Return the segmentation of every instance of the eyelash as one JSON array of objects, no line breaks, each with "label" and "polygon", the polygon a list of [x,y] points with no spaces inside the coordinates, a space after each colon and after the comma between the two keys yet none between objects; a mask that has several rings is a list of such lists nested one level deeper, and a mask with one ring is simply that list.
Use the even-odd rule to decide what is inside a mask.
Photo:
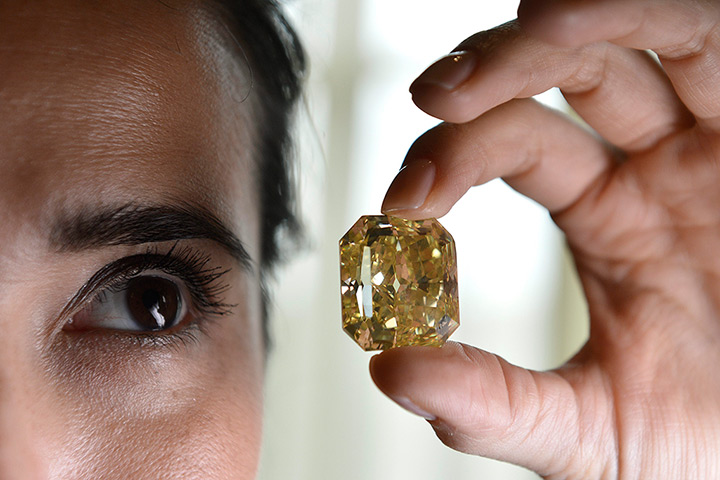
[{"label": "eyelash", "polygon": [[177,248],[175,243],[167,253],[161,254],[154,247],[142,254],[134,255],[117,260],[103,267],[90,278],[64,310],[64,316],[69,317],[77,312],[89,301],[93,301],[105,292],[119,292],[126,288],[129,281],[146,271],[157,270],[177,278],[184,283],[191,298],[190,312],[197,318],[183,325],[179,325],[179,330],[153,333],[145,332],[138,333],[113,331],[113,337],[118,338],[129,339],[142,346],[184,346],[197,341],[197,334],[203,330],[205,321],[230,314],[236,305],[225,303],[221,297],[231,286],[222,279],[231,270],[220,267],[208,267],[212,257],[192,247]]}]

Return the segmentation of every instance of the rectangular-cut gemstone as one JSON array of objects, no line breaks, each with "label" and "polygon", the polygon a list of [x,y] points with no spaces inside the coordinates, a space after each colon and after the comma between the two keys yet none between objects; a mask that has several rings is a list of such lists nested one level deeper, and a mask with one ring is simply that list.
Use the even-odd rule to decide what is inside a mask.
[{"label": "rectangular-cut gemstone", "polygon": [[342,313],[344,330],[363,350],[382,350],[398,346],[417,345],[442,346],[459,325],[455,241],[436,219],[416,221],[384,216],[362,216],[340,240]]}]

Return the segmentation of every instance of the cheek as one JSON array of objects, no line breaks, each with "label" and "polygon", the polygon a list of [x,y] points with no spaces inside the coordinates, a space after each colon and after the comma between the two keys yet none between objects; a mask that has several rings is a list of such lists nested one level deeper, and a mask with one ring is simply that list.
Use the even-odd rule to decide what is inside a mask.
[{"label": "cheek", "polygon": [[99,420],[96,415],[91,415],[87,422],[79,421],[70,430],[71,443],[65,445],[66,455],[51,468],[52,478],[112,478],[120,471],[123,478],[193,478],[220,479],[231,478],[250,479],[255,478],[259,453],[261,416],[259,402],[244,396],[233,396],[237,392],[223,392],[229,395],[225,399],[201,397],[194,406],[168,415],[149,418],[117,418],[109,411],[104,420]]},{"label": "cheek", "polygon": [[57,441],[52,445],[54,462],[51,466],[52,478],[112,478],[119,471],[124,478],[255,478],[261,434],[263,365],[258,307],[247,299],[260,297],[249,293],[253,286],[237,289],[246,293],[245,299],[239,298],[232,316],[211,321],[197,339],[176,347],[159,349],[134,346],[118,347],[111,339],[70,340],[57,347],[52,354],[57,359],[55,409],[63,420],[49,436]]},{"label": "cheek", "polygon": [[113,472],[123,472],[124,478],[254,478],[258,458],[261,430],[261,379],[244,373],[243,369],[254,370],[254,365],[239,362],[235,368],[225,368],[222,376],[197,368],[194,374],[185,372],[170,380],[163,374],[149,375],[141,384],[124,381],[107,388],[101,386],[82,394],[74,393],[72,401],[62,400],[64,418],[63,433],[55,432],[54,438],[62,440],[55,446],[57,463],[52,466],[53,478],[110,478]]}]

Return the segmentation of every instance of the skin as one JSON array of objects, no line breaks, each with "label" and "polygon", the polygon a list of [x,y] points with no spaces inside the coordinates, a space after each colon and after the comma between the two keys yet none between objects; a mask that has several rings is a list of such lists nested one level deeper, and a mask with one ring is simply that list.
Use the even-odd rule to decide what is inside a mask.
[{"label": "skin", "polygon": [[[259,229],[252,122],[255,99],[249,96],[242,62],[236,61],[234,40],[227,38],[213,15],[197,1],[180,1],[169,4],[139,0],[89,2],[55,0],[2,2],[0,6],[0,223],[0,432],[0,478],[255,478],[259,450],[263,365],[258,259]],[[233,305],[232,313],[204,323],[192,340],[165,345],[137,341],[102,330],[68,331],[63,308],[88,279],[106,264],[123,257],[146,252],[149,246],[164,254],[177,243],[177,248],[192,248],[210,257],[210,266],[232,270],[222,279],[229,287],[221,299]],[[100,246],[79,251],[61,251],[50,239],[53,225],[76,212],[132,202],[137,205],[177,205],[180,201],[204,207],[224,222],[245,245],[254,268],[245,268],[215,241],[200,238],[138,245]]]},{"label": "skin", "polygon": [[[545,205],[567,237],[586,294],[591,318],[590,339],[578,354],[558,369],[546,372],[529,371],[467,345],[451,343],[440,349],[412,347],[387,351],[372,359],[370,370],[379,388],[398,403],[428,419],[442,442],[455,449],[519,464],[547,478],[719,478],[720,470],[720,377],[716,374],[720,359],[720,207],[720,134],[720,11],[717,2],[686,0],[524,0],[519,7],[519,20],[467,39],[456,49],[471,52],[445,59],[426,71],[410,88],[417,106],[446,122],[422,135],[409,151],[404,168],[388,191],[383,210],[412,218],[444,215],[469,187],[501,177],[519,191]],[[593,134],[527,98],[557,85],[580,117],[594,130]],[[660,58],[660,65],[639,49],[652,49]],[[427,187],[428,170],[432,170],[432,187]]]}]

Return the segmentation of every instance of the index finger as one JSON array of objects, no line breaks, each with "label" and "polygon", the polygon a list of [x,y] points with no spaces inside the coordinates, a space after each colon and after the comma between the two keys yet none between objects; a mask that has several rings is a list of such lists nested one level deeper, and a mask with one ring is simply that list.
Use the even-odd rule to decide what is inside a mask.
[{"label": "index finger", "polygon": [[602,0],[591,2],[579,2],[571,0],[522,0],[518,12],[519,21],[526,32],[546,42],[566,46],[579,46],[600,41],[608,41],[624,47],[652,50],[657,54],[679,97],[702,125],[714,129],[720,128],[720,7],[720,3],[688,0]]}]

